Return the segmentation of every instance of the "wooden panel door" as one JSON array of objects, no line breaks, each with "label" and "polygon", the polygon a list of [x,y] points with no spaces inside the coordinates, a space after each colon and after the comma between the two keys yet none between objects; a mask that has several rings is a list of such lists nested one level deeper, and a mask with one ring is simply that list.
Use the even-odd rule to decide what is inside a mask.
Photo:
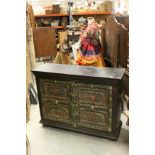
[{"label": "wooden panel door", "polygon": [[79,83],[75,89],[76,89],[76,95],[77,101],[76,99],[77,109],[77,126],[81,127],[90,128],[88,129],[98,130],[102,131],[111,132],[111,128],[112,126],[111,122],[112,118],[112,110],[111,112],[112,104],[112,98],[111,100],[112,92],[112,87],[110,86],[104,86],[93,84],[87,84]]},{"label": "wooden panel door", "polygon": [[72,124],[71,115],[71,104],[70,89],[71,89],[68,82],[52,80],[48,79],[40,79],[40,86],[42,102],[42,107],[43,117],[48,120],[55,121],[63,123]]},{"label": "wooden panel door", "polygon": [[56,44],[56,40],[55,29],[47,28],[37,28],[33,30],[34,47],[35,49],[35,57],[38,58],[43,57],[56,56],[57,50]]}]

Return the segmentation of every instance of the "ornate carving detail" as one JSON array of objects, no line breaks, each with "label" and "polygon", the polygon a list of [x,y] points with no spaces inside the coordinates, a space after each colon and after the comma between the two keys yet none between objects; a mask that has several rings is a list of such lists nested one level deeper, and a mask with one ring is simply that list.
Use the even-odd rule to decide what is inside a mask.
[{"label": "ornate carving detail", "polygon": [[92,84],[88,85],[80,83],[76,89],[77,89],[78,98],[79,100],[78,99],[79,104],[90,104],[102,106],[106,106],[109,107],[112,101],[111,98],[112,91],[112,87],[111,86],[107,86],[93,85]]},{"label": "ornate carving detail", "polygon": [[79,83],[76,89],[77,93],[77,104],[79,108],[79,113],[77,114],[77,118],[79,118],[78,123],[79,126],[81,126],[94,129],[110,132],[111,132],[111,128],[112,124],[111,122],[112,116],[112,108],[111,110],[112,104],[112,97],[111,99],[112,93],[112,87],[110,86],[102,86],[94,84],[92,85],[93,84],[88,85],[88,84]]},{"label": "ornate carving detail", "polygon": [[67,82],[65,82],[53,80],[40,79],[40,84],[41,82],[40,88],[42,92],[43,97],[55,99],[65,101],[70,101],[70,88]]},{"label": "ornate carving detail", "polygon": [[54,120],[54,121],[58,121],[66,123],[71,123],[70,114],[70,108],[67,106],[62,106],[62,105],[60,106],[57,101],[53,102],[53,103],[48,100],[44,100],[43,112],[45,119]]},{"label": "ornate carving detail", "polygon": [[108,131],[108,129],[111,125],[111,123],[110,125],[108,121],[109,119],[109,114],[105,111],[91,111],[87,109],[81,108],[80,107],[79,114],[79,121],[78,125],[81,126],[93,129]]},{"label": "ornate carving detail", "polygon": [[79,102],[89,103],[98,104],[104,104],[104,103],[106,104],[107,102],[108,94],[106,94],[106,90],[103,94],[103,91],[97,90],[90,90],[81,88],[80,90],[79,88]]},{"label": "ornate carving detail", "polygon": [[43,112],[45,119],[47,119],[72,124],[74,128],[78,127],[79,126],[88,128],[96,130],[100,130],[104,131],[111,132],[111,128],[112,124],[111,122],[112,116],[112,97],[111,99],[112,91],[112,87],[110,86],[103,86],[95,84],[88,84],[80,83],[72,81],[71,82],[63,81],[50,80],[46,79],[41,79],[40,82],[40,87],[42,95],[43,111]]},{"label": "ornate carving detail", "polygon": [[93,125],[97,124],[96,125],[106,126],[106,125],[107,120],[106,122],[108,115],[106,112],[87,111],[89,110],[83,109],[81,107],[80,112],[80,121],[84,123],[95,124]]}]

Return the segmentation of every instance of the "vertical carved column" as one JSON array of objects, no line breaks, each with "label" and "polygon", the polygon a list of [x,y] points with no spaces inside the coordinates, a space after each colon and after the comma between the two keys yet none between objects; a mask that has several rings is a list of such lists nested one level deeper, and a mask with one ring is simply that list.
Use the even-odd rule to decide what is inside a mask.
[{"label": "vertical carved column", "polygon": [[73,124],[74,129],[77,125],[77,121],[76,123],[77,119],[77,112],[78,114],[77,107],[77,93],[76,89],[75,89],[77,85],[76,82],[72,81],[70,82],[71,88],[71,101],[72,99],[71,104],[71,112]]}]

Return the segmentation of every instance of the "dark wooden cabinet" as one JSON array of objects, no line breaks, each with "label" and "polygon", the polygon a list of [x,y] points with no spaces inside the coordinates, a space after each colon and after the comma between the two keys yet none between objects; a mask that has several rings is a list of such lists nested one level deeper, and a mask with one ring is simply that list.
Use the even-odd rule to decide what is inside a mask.
[{"label": "dark wooden cabinet", "polygon": [[122,85],[121,85],[122,79],[125,69],[121,68],[105,68],[70,65],[50,64],[45,64],[40,67],[33,70],[33,72],[36,78],[39,100],[41,119],[41,123],[55,127],[81,132],[93,135],[108,138],[115,140],[118,138],[121,126],[120,116],[121,112],[121,102],[120,98]]}]

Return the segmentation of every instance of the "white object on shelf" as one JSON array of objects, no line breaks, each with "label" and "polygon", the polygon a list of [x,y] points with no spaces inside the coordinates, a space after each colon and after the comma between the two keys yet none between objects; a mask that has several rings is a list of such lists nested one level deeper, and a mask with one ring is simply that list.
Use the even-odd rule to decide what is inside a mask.
[{"label": "white object on shelf", "polygon": [[55,21],[51,22],[51,26],[58,26],[59,24],[59,20],[53,20]]},{"label": "white object on shelf", "polygon": [[43,10],[43,6],[33,6],[33,9],[34,15],[42,14],[46,14],[44,8]]}]

